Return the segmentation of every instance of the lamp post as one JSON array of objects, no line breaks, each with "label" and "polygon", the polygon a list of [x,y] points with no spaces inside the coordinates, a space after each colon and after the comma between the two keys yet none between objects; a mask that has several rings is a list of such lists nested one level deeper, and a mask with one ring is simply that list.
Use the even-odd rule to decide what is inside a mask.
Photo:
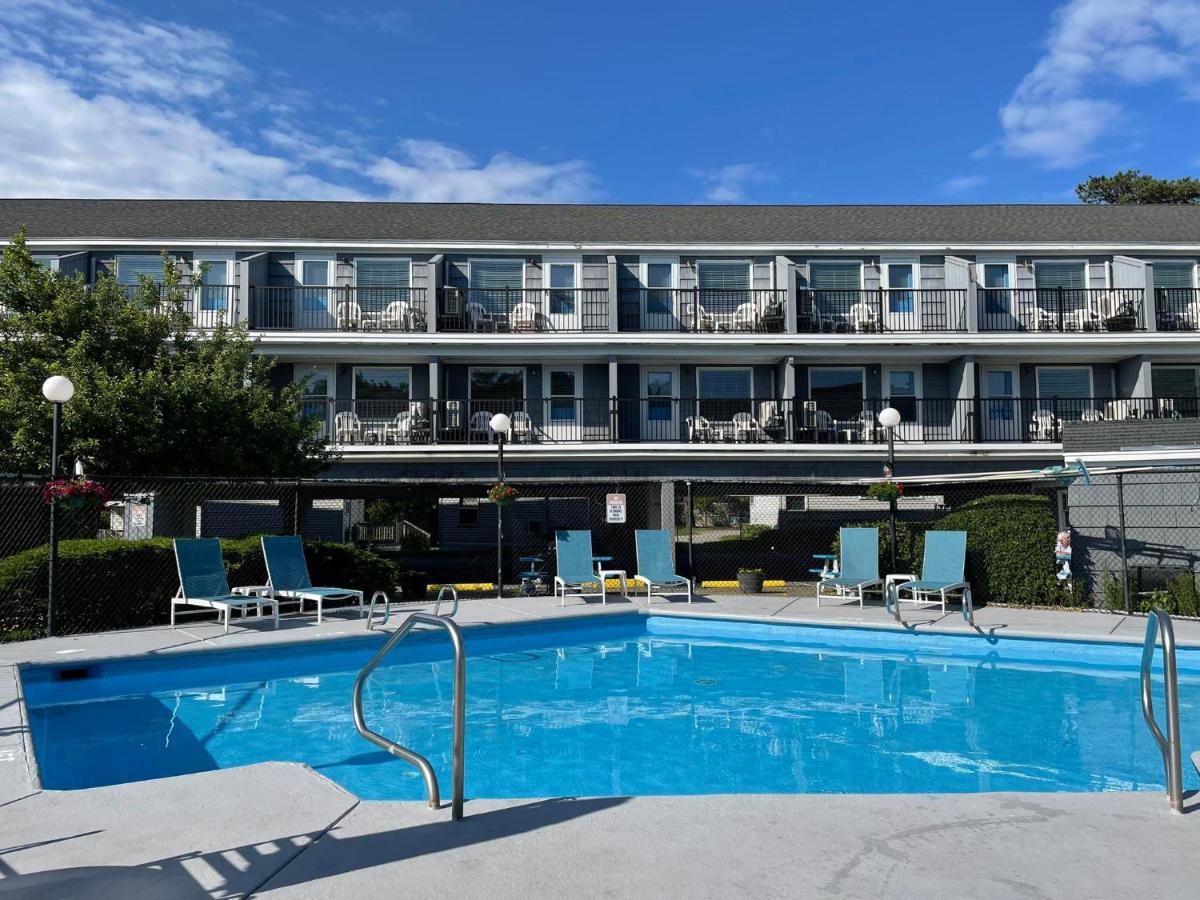
[{"label": "lamp post", "polygon": [[[504,484],[504,445],[505,439],[511,427],[511,419],[507,414],[497,413],[490,419],[489,426],[496,436],[498,452],[497,463],[497,484]],[[497,599],[502,599],[503,559],[502,553],[503,539],[503,526],[502,503],[496,502],[497,531],[496,536],[496,560],[497,570],[496,583]]]},{"label": "lamp post", "polygon": [[[66,376],[56,375],[46,379],[42,387],[42,392],[45,399],[53,404],[52,444],[50,477],[52,481],[58,479],[59,444],[62,406],[73,398],[75,388],[73,384]],[[58,551],[57,514],[58,501],[52,501],[50,505],[48,581],[47,618],[47,636],[53,636],[54,628],[54,614],[57,588],[55,574]]]},{"label": "lamp post", "polygon": [[[900,412],[889,405],[878,413],[878,420],[881,426],[885,429],[887,437],[887,462],[884,468],[884,476],[890,480],[894,477],[895,471],[894,436],[895,429],[900,423],[902,418]],[[897,570],[896,517],[897,499],[893,496],[889,498],[889,526],[891,569],[893,575]]]}]

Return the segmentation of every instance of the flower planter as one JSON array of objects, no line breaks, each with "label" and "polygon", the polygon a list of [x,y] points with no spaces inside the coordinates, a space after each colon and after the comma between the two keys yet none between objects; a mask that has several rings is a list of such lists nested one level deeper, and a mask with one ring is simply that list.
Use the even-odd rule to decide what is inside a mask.
[{"label": "flower planter", "polygon": [[764,576],[762,572],[750,573],[738,572],[737,577],[737,581],[739,589],[742,593],[759,593],[763,590]]}]

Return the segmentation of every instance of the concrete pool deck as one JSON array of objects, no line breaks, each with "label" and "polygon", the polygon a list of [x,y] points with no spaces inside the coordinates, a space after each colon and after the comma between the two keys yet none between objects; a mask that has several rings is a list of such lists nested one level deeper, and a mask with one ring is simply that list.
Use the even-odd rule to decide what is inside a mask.
[{"label": "concrete pool deck", "polygon": [[[155,628],[0,645],[0,896],[267,897],[483,896],[524,897],[550,891],[567,896],[1056,896],[1194,896],[1197,881],[1188,864],[1200,839],[1200,815],[1174,815],[1160,793],[1090,794],[796,795],[547,799],[522,801],[469,801],[463,823],[417,803],[360,801],[304,765],[273,763],[79,791],[43,791],[37,785],[19,686],[18,665],[213,650],[366,635],[361,619],[338,614],[316,627],[312,618],[285,619],[279,630],[252,619],[226,636],[218,626],[195,622],[177,631]],[[1145,617],[993,607],[980,609],[972,630],[957,611],[922,610],[905,606],[906,625],[913,631],[1141,642]],[[652,611],[851,626],[898,627],[882,607],[816,606],[815,599],[764,594],[703,596],[695,603],[654,601]],[[646,601],[559,605],[550,597],[463,601],[457,618],[465,626],[627,613]],[[1178,621],[1175,628],[1180,645],[1200,646],[1200,622]]]}]

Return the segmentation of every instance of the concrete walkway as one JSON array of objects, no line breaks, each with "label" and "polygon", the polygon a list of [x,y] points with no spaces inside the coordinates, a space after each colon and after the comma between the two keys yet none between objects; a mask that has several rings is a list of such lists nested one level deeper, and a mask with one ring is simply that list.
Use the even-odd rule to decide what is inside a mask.
[{"label": "concrete walkway", "polygon": [[[468,802],[467,819],[457,824],[417,803],[361,802],[303,765],[274,763],[80,791],[41,791],[36,781],[16,670],[22,664],[207,651],[366,635],[361,619],[338,614],[317,627],[311,619],[290,619],[277,631],[255,620],[227,635],[206,623],[176,631],[160,628],[0,645],[0,897],[234,897],[255,893],[268,897],[522,897],[553,892],[561,896],[998,897],[1195,896],[1197,882],[1189,864],[1200,838],[1200,815],[1173,815],[1158,793],[1102,794],[824,795],[598,798]],[[766,595],[699,598],[695,604],[654,600],[653,612],[896,628],[889,615],[879,607],[816,606],[814,599]],[[975,626],[985,634],[1070,637],[1139,643],[1146,619],[1107,614],[992,608],[979,610]],[[646,601],[560,606],[550,598],[463,601],[458,619],[465,625],[628,613]],[[906,624],[919,632],[969,633],[960,614],[904,608]],[[1178,622],[1179,643],[1200,646],[1200,622]]]}]

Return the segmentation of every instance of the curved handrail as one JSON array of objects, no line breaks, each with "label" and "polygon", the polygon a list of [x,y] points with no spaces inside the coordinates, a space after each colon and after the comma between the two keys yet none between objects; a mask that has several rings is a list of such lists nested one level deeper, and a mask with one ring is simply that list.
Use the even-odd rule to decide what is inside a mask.
[{"label": "curved handrail", "polygon": [[[1141,660],[1141,702],[1144,719],[1162,755],[1166,776],[1166,789],[1171,808],[1178,812],[1182,811],[1182,796],[1183,792],[1175,637],[1170,616],[1162,609],[1153,609],[1149,613]],[[1159,632],[1162,636],[1164,682],[1166,702],[1167,736],[1163,735],[1156,721],[1153,707],[1151,667]]]},{"label": "curved handrail", "polygon": [[374,611],[377,602],[382,598],[384,614],[380,625],[387,625],[390,619],[390,599],[386,591],[380,590],[376,590],[373,594],[369,604],[366,621],[366,630],[373,630],[374,626]]},{"label": "curved handrail", "polygon": [[452,607],[447,615],[451,618],[458,613],[459,604],[459,600],[456,588],[452,585],[443,585],[440,589],[437,595],[433,611],[433,615],[440,615],[440,610],[444,594],[449,590],[452,600]]},{"label": "curved handrail", "polygon": [[454,649],[452,775],[452,819],[459,820],[463,818],[465,737],[465,703],[466,663],[464,646],[460,630],[455,622],[447,617],[415,612],[410,614],[360,672],[353,686],[352,704],[355,727],[360,735],[377,746],[417,767],[424,778],[430,808],[435,809],[441,806],[438,780],[432,766],[425,757],[370,730],[365,723],[362,707],[362,692],[367,679],[389,653],[419,622],[443,628],[447,631]]}]

